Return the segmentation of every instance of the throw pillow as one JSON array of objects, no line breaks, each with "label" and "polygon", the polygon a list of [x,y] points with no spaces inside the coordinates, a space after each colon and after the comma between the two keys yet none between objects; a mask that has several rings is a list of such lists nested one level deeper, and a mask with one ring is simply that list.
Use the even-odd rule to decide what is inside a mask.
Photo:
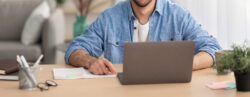
[{"label": "throw pillow", "polygon": [[21,42],[25,45],[29,45],[34,44],[40,39],[41,33],[41,28],[42,28],[45,21],[50,15],[50,9],[48,4],[47,1],[43,1],[39,6],[35,8],[27,20],[24,26],[24,28],[22,32],[21,38]]}]

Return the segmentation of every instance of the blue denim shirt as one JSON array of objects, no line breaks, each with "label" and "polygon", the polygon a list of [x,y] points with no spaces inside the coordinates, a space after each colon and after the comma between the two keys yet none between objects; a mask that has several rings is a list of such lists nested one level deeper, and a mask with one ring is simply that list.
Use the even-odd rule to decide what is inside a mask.
[{"label": "blue denim shirt", "polygon": [[[72,52],[78,49],[82,49],[87,51],[91,56],[98,57],[104,52],[104,57],[111,61],[114,64],[123,64],[123,51],[124,43],[129,42],[133,42],[134,21],[135,17],[131,5],[130,0],[126,1],[122,2],[111,8],[107,9],[102,13],[98,17],[96,21],[91,24],[84,34],[77,37],[73,40],[68,49],[66,53],[65,58],[66,64],[69,64],[69,58]],[[175,40],[173,41],[191,40],[195,41],[195,53],[198,53],[200,51],[204,51],[210,54],[214,58],[215,50],[221,49],[216,39],[208,34],[208,32],[202,29],[200,24],[198,24],[188,11],[182,7],[168,0],[157,0],[155,9],[149,19],[149,41],[168,41]]]}]

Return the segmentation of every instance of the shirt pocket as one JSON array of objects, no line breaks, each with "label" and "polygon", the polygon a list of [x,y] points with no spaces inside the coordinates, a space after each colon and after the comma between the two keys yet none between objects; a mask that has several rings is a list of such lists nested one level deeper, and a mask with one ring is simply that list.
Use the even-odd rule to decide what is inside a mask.
[{"label": "shirt pocket", "polygon": [[106,52],[109,53],[105,56],[110,59],[110,61],[114,64],[121,64],[123,61],[123,53],[124,45],[125,41],[119,40],[110,40],[112,39],[108,40],[108,44],[107,42],[108,48],[107,46],[108,50],[107,48],[108,51]]},{"label": "shirt pocket", "polygon": [[160,37],[160,41],[179,41],[183,40],[182,35],[181,34],[171,33],[166,33],[168,32],[161,34]]},{"label": "shirt pocket", "polygon": [[116,47],[123,47],[124,45],[124,41],[120,40],[108,40],[108,45],[110,45]]}]

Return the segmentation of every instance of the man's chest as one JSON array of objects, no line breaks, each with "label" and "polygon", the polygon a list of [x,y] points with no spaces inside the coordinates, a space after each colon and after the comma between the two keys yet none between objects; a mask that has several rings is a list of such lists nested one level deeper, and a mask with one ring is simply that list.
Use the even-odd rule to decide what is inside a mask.
[{"label": "man's chest", "polygon": [[[147,34],[147,40],[150,41],[170,41],[179,40],[183,40],[183,36],[180,33],[177,27],[175,27],[171,24],[163,24],[159,23],[159,24],[154,22],[154,24],[153,25],[150,21],[149,24],[148,29],[145,29],[149,32],[143,34]],[[120,26],[115,26],[109,27],[109,29],[104,33],[106,34],[104,40],[109,41],[118,41],[129,42],[133,42],[135,35],[135,33],[138,33],[138,26],[133,22],[132,23],[120,24]],[[141,31],[144,32],[146,31]],[[136,30],[137,32],[135,32]],[[138,37],[137,35],[136,37]]]}]

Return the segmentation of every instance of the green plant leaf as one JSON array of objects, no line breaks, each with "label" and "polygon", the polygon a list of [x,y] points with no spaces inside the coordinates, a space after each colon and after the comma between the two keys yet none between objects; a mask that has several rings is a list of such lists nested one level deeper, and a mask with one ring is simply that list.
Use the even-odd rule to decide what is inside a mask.
[{"label": "green plant leaf", "polygon": [[250,48],[246,48],[246,50],[243,46],[239,46],[233,45],[232,48],[233,48],[232,52],[227,52],[218,57],[217,62],[218,63],[220,64],[215,67],[217,70],[218,74],[225,74],[229,71],[232,71],[240,74],[245,73],[246,73],[250,72]]}]

